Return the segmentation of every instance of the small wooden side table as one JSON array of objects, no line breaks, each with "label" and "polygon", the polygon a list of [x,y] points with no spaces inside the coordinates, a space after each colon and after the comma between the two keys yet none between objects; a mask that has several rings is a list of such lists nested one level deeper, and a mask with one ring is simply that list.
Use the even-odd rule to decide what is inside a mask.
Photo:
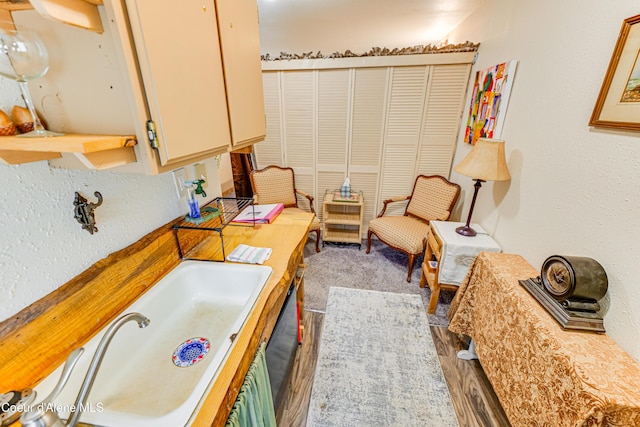
[{"label": "small wooden side table", "polygon": [[361,236],[362,232],[364,209],[363,208],[364,200],[362,192],[352,193],[352,200],[348,201],[343,201],[335,198],[335,192],[331,191],[327,191],[324,197],[323,204],[323,215],[322,220],[323,228],[322,233],[323,247],[325,242],[331,242],[354,243],[361,246],[362,240]]},{"label": "small wooden side table", "polygon": [[424,288],[427,283],[431,291],[431,295],[428,308],[428,314],[434,314],[436,309],[441,289],[456,291],[466,275],[477,254],[484,251],[501,252],[501,248],[494,239],[477,224],[471,224],[472,228],[477,231],[477,235],[472,237],[464,236],[456,233],[455,228],[466,224],[461,222],[439,221],[431,221],[427,241],[422,268],[420,287]]}]

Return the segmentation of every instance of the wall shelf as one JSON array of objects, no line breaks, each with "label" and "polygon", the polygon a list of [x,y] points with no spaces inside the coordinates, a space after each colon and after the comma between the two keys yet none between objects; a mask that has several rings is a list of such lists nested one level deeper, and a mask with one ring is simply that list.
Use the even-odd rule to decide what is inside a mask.
[{"label": "wall shelf", "polygon": [[11,11],[35,9],[40,14],[46,18],[67,24],[86,29],[99,33],[103,33],[103,28],[98,10],[98,6],[103,4],[103,0],[0,0],[0,9]]},{"label": "wall shelf", "polygon": [[20,10],[29,10],[34,8],[27,0],[0,0],[0,9],[9,11]]},{"label": "wall shelf", "polygon": [[0,159],[7,164],[19,164],[43,160],[49,160],[62,157],[62,153],[69,153],[77,157],[87,169],[100,170],[131,163],[136,161],[134,147],[137,143],[135,136],[92,135],[76,134],[68,134],[58,137],[28,138],[21,138],[14,136],[0,137]]}]

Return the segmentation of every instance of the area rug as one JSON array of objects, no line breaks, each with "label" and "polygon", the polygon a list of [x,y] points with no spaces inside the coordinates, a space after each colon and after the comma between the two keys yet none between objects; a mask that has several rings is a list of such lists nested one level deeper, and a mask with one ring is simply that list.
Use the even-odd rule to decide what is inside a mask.
[{"label": "area rug", "polygon": [[[365,254],[366,240],[363,240],[361,249],[356,245],[346,245],[326,244],[318,254],[315,250],[315,242],[311,236],[304,252],[307,269],[305,275],[305,309],[324,312],[330,286],[421,295],[426,312],[430,295],[429,287],[419,288],[421,272],[422,256],[418,256],[415,262],[411,283],[406,282],[408,259],[406,255],[389,247],[376,239],[372,240],[372,247],[369,254]],[[435,315],[428,315],[429,324],[437,326],[448,326],[447,312],[454,293],[442,290]]]},{"label": "area rug", "polygon": [[415,295],[332,287],[329,293],[307,420],[307,427],[351,427],[394,426],[438,427],[459,426],[432,338],[420,295]]}]

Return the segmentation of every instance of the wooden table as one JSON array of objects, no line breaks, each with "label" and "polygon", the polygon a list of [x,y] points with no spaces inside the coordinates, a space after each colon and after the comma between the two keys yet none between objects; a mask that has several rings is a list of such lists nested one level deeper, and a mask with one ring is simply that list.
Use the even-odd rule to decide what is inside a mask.
[{"label": "wooden table", "polygon": [[[252,227],[228,225],[224,230],[225,251],[229,253],[240,243],[260,247],[270,247],[274,249],[271,257],[263,264],[273,267],[272,276],[265,286],[252,311],[228,356],[227,360],[215,382],[210,386],[209,393],[200,403],[197,409],[197,414],[192,425],[212,426],[224,426],[250,364],[260,343],[270,337],[285,299],[291,281],[299,275],[299,270],[303,264],[303,250],[313,218],[313,213],[283,211],[272,224],[263,224]],[[221,248],[215,233],[207,240],[198,245],[190,256],[210,256],[219,257]]]},{"label": "wooden table", "polygon": [[[439,297],[440,291],[445,290],[457,291],[477,254],[484,251],[501,252],[501,247],[478,224],[472,224],[472,228],[477,231],[477,235],[472,237],[464,236],[456,233],[455,228],[465,224],[460,222],[442,221],[431,221],[427,241],[421,275],[420,287],[424,288],[428,283],[431,293],[428,309],[429,314],[435,313]],[[435,258],[435,265],[431,262]]]},{"label": "wooden table", "polygon": [[450,331],[471,336],[476,343],[476,351],[482,366],[510,422],[513,427],[546,426],[560,427],[579,426],[640,426],[640,364],[618,346],[609,336],[592,332],[563,330],[551,315],[519,284],[519,280],[537,276],[540,272],[518,255],[485,252],[477,256],[466,279],[460,287],[449,311]]}]

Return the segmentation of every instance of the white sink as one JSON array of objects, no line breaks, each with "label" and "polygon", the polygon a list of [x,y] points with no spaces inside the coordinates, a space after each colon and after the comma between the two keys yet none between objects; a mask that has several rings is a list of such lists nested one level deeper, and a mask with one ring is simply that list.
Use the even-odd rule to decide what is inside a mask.
[{"label": "white sink", "polygon": [[[186,425],[209,385],[213,382],[233,343],[230,337],[240,331],[252,309],[256,300],[271,274],[272,267],[185,260],[130,306],[123,313],[140,312],[151,320],[150,325],[141,330],[135,322],[126,323],[114,337],[107,351],[88,398],[87,411],[82,414],[80,422],[109,427],[181,426]],[[99,341],[106,327],[84,346],[85,350],[62,393],[55,399],[61,418],[68,419],[68,406],[73,404]],[[179,346],[190,338],[206,338],[210,344],[209,353],[192,366],[178,367],[171,358]],[[61,366],[36,387],[40,402],[53,389],[61,373]]]}]

